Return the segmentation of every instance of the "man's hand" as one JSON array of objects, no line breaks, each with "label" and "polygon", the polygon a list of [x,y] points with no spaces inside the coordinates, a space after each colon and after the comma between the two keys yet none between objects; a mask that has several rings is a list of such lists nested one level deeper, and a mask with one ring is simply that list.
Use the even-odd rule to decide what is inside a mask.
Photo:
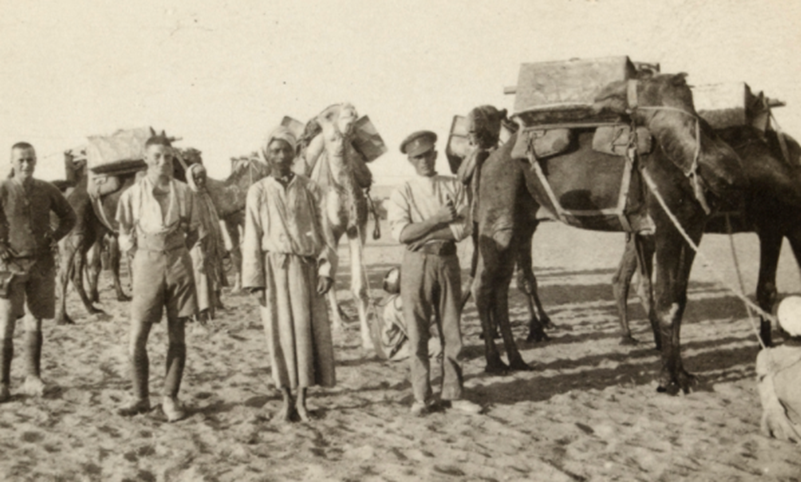
[{"label": "man's hand", "polygon": [[452,222],[457,219],[458,215],[452,198],[448,194],[446,204],[439,210],[435,216],[436,221],[441,224],[448,224]]},{"label": "man's hand", "polygon": [[320,295],[325,295],[329,291],[333,284],[333,279],[325,276],[321,276],[318,280],[317,293]]},{"label": "man's hand", "polygon": [[425,244],[429,241],[429,236],[425,236],[421,238],[411,242],[407,244],[409,250],[413,251],[413,252],[418,250]]}]

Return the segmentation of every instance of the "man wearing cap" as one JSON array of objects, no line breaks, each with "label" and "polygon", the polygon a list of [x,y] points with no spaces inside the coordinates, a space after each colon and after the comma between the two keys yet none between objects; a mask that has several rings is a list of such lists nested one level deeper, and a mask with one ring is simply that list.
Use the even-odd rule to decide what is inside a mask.
[{"label": "man wearing cap", "polygon": [[419,131],[409,135],[399,148],[416,170],[417,177],[405,183],[389,196],[388,217],[394,239],[407,246],[402,259],[401,295],[411,350],[411,377],[414,399],[411,409],[412,414],[417,416],[425,414],[431,406],[432,400],[428,343],[430,320],[433,315],[440,331],[443,347],[443,373],[440,397],[444,408],[450,407],[471,413],[479,413],[481,407],[462,398],[462,373],[459,358],[462,348],[460,325],[460,309],[461,287],[459,259],[456,254],[456,243],[469,235],[468,201],[464,186],[454,178],[437,175],[435,168],[437,153],[434,147],[437,137],[432,131]]},{"label": "man wearing cap", "polygon": [[182,378],[186,357],[185,322],[197,313],[197,305],[192,262],[188,250],[196,244],[200,222],[195,197],[187,185],[172,178],[174,152],[168,139],[155,135],[145,143],[146,175],[121,194],[116,216],[120,229],[119,243],[121,250],[134,253],[131,269],[133,273],[129,355],[134,394],[132,402],[117,411],[121,416],[131,416],[150,411],[149,388],[149,363],[146,346],[152,324],[159,322],[166,306],[169,345],[166,358],[166,373],[161,407],[169,422],[180,420],[185,416],[185,412],[177,398]]},{"label": "man wearing cap", "polygon": [[[55,314],[55,276],[56,272],[53,250],[56,243],[70,232],[76,221],[76,214],[59,190],[50,183],[32,177],[37,161],[34,148],[29,143],[19,142],[11,147],[12,178],[0,181],[0,269],[3,273],[2,282],[5,293],[0,299],[0,343],[2,350],[0,357],[2,368],[0,382],[0,403],[9,400],[10,369],[13,356],[13,337],[16,321],[28,312],[25,322],[26,368],[27,373],[23,392],[33,395],[41,395],[45,388],[40,376],[40,363],[43,340],[41,328],[43,318],[53,318]],[[54,230],[49,219],[52,211],[58,218],[58,225]]]},{"label": "man wearing cap", "polygon": [[801,378],[801,296],[789,296],[778,305],[777,316],[780,326],[790,336],[783,345],[759,351],[756,362],[756,371],[763,412],[761,423],[761,430],[764,435],[782,440],[801,443],[801,387],[798,382]]}]

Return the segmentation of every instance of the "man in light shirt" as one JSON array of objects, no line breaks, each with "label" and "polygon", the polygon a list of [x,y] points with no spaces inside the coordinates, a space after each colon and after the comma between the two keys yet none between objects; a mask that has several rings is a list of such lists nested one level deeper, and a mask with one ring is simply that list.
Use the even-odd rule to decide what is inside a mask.
[{"label": "man in light shirt", "polygon": [[459,358],[462,348],[460,325],[460,309],[461,285],[459,260],[456,254],[456,243],[470,234],[470,222],[468,218],[468,200],[464,186],[456,178],[437,175],[435,168],[437,152],[434,148],[437,136],[432,131],[418,131],[407,137],[399,147],[414,167],[418,176],[393,192],[388,202],[388,217],[394,238],[406,246],[402,262],[401,293],[411,352],[411,380],[414,398],[411,413],[416,416],[424,415],[432,406],[428,341],[430,321],[433,315],[440,331],[443,348],[443,373],[440,397],[444,408],[453,408],[470,413],[481,412],[480,406],[462,398],[463,377]]},{"label": "man in light shirt", "polygon": [[145,158],[148,167],[146,175],[121,195],[116,216],[120,226],[119,242],[121,251],[135,251],[131,267],[133,274],[133,298],[131,306],[131,326],[129,352],[134,393],[134,401],[118,410],[119,415],[130,416],[150,411],[148,382],[149,364],[146,346],[152,324],[159,322],[166,306],[169,343],[166,360],[167,367],[161,407],[169,422],[178,421],[186,415],[177,398],[186,358],[185,333],[185,322],[198,312],[192,262],[188,250],[196,243],[199,224],[195,197],[187,185],[172,178],[173,149],[166,138],[155,136],[146,141]]}]

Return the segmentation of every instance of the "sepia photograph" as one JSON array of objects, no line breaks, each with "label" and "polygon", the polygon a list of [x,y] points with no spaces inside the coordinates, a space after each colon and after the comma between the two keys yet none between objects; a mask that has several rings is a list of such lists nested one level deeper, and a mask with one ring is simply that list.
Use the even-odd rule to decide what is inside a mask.
[{"label": "sepia photograph", "polygon": [[135,2],[0,0],[0,259],[0,481],[249,481],[801,481],[801,143],[801,56],[801,4],[786,0],[295,0],[142,0]]}]

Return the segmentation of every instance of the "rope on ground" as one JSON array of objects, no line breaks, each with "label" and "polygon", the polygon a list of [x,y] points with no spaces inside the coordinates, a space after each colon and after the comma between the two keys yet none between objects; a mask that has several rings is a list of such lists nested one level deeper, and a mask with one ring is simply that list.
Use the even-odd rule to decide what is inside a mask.
[{"label": "rope on ground", "polygon": [[[722,285],[743,301],[746,306],[750,308],[761,316],[775,322],[775,317],[762,309],[743,294],[742,290],[732,287],[722,276],[719,271],[715,269],[713,265],[704,254],[700,252],[698,246],[687,233],[666,203],[659,192],[657,186],[644,167],[641,171],[648,187],[654,195],[658,202],[678,231],[705,266],[714,274]],[[766,348],[759,335],[759,331],[751,318],[751,325],[762,348]]]}]

